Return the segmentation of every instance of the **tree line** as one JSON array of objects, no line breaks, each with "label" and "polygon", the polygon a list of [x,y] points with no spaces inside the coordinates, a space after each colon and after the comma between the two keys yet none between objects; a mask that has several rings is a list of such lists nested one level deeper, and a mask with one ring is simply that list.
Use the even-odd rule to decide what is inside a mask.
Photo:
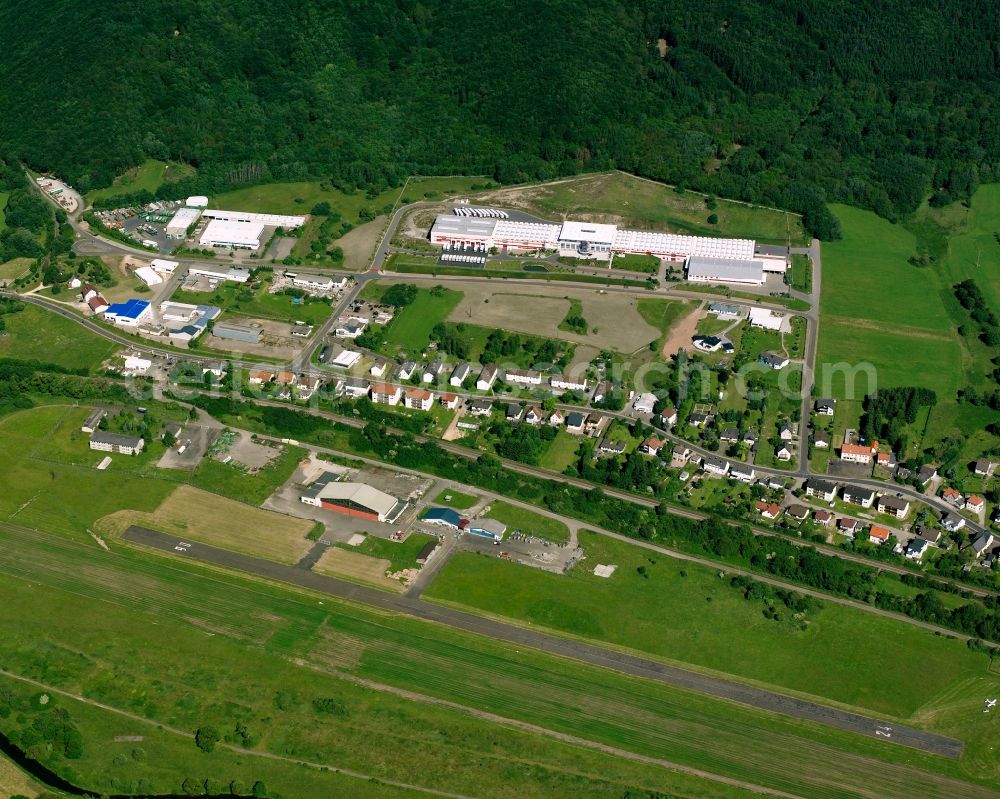
[{"label": "tree line", "polygon": [[[480,174],[506,184],[616,168],[721,196],[784,207],[802,213],[808,230],[824,239],[839,234],[827,201],[853,203],[895,220],[915,210],[927,194],[937,205],[970,196],[980,182],[997,180],[1000,163],[1000,62],[995,7],[987,0],[886,0],[874,5],[849,0],[715,4],[684,0],[568,0],[522,8],[518,4],[370,1],[359,15],[353,4],[308,2],[270,6],[243,0],[149,0],[140,14],[96,14],[81,0],[52,4],[13,0],[0,6],[0,72],[19,76],[0,85],[0,140],[34,168],[56,171],[84,191],[110,185],[115,175],[150,158],[190,163],[198,172],[155,191],[184,197],[258,182],[321,179],[345,191],[396,187],[410,174]],[[65,65],[76,64],[86,79],[65,81]]]}]

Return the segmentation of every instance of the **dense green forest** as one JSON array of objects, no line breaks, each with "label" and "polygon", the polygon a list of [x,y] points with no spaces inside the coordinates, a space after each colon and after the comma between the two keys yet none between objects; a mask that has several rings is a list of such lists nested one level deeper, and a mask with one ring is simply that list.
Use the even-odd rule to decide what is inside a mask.
[{"label": "dense green forest", "polygon": [[343,188],[394,185],[406,174],[487,173],[504,184],[613,167],[723,195],[779,205],[804,212],[813,231],[830,237],[836,224],[822,203],[836,200],[864,206],[892,219],[912,211],[929,191],[938,202],[967,196],[979,182],[1000,178],[1000,17],[992,0],[758,0],[706,3],[699,0],[567,0],[458,3],[441,0],[311,0],[277,4],[232,0],[151,0],[142,4],[97,4],[74,0],[7,0],[0,9],[0,141],[32,166],[63,174],[84,191],[109,184],[114,175],[148,157],[182,161],[198,167],[198,175],[170,187],[169,191],[213,191],[248,182],[324,178]]}]

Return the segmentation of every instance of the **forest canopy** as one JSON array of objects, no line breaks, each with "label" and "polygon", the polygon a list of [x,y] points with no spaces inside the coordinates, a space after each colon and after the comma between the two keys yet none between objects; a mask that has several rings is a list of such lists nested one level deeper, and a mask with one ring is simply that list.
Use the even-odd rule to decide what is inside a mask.
[{"label": "forest canopy", "polygon": [[936,203],[968,196],[980,182],[1000,178],[1000,16],[990,0],[779,0],[709,3],[698,0],[570,0],[457,3],[444,0],[313,0],[276,4],[234,0],[150,0],[140,6],[60,0],[44,3],[10,0],[0,6],[0,142],[30,165],[62,174],[84,191],[108,185],[116,174],[149,158],[177,160],[197,167],[198,174],[173,186],[172,191],[216,191],[246,182],[322,178],[343,188],[395,185],[407,174],[487,174],[505,184],[613,167],[716,194],[783,206],[806,214],[808,227],[824,236],[836,233],[824,202],[837,201],[868,207],[893,220],[912,211],[929,192]]}]

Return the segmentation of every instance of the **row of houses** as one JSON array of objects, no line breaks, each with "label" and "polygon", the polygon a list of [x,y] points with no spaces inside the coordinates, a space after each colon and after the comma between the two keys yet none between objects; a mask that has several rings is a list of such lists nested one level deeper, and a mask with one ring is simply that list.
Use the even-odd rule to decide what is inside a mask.
[{"label": "row of houses", "polygon": [[808,478],[804,485],[805,496],[816,498],[828,503],[834,501],[840,493],[844,501],[867,509],[873,507],[880,513],[902,519],[909,514],[911,506],[910,502],[904,498],[888,494],[877,495],[876,491],[870,488],[847,485],[841,487],[836,483],[816,478]]},{"label": "row of houses", "polygon": [[291,399],[293,387],[297,398],[304,400],[310,399],[323,384],[322,380],[316,376],[284,370],[277,371],[267,368],[251,370],[248,375],[248,384],[256,388],[279,387],[279,397],[283,399]]}]

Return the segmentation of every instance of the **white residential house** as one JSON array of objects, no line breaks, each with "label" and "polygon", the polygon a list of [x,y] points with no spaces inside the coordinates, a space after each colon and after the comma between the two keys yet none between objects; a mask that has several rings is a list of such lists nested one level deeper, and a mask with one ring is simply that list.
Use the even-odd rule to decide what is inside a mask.
[{"label": "white residential house", "polygon": [[542,376],[541,372],[533,370],[509,369],[505,373],[505,378],[506,382],[521,385],[540,385],[542,381]]},{"label": "white residential house", "polygon": [[484,391],[490,390],[498,378],[499,370],[497,366],[493,364],[488,364],[483,366],[478,376],[476,384],[477,390]]},{"label": "white residential house", "polygon": [[818,497],[827,502],[833,501],[837,494],[837,485],[833,483],[811,478],[805,482],[805,492],[807,497]]},{"label": "white residential house", "polygon": [[386,359],[382,358],[377,358],[371,366],[369,371],[372,376],[378,378],[384,377],[388,369],[388,363]]},{"label": "white residential house", "polygon": [[703,464],[703,468],[707,473],[721,476],[725,476],[730,471],[730,463],[726,460],[714,457],[705,457]]},{"label": "white residential house", "polygon": [[775,450],[775,459],[782,461],[789,461],[792,457],[792,453],[787,445],[783,444]]},{"label": "white residential house", "polygon": [[472,374],[472,368],[470,364],[466,362],[462,362],[455,367],[451,374],[449,382],[451,386],[460,388],[468,377]]},{"label": "white residential house", "polygon": [[560,376],[554,376],[550,378],[550,385],[552,389],[559,390],[577,391],[586,392],[588,388],[588,381],[583,378],[574,378],[564,375]]}]

